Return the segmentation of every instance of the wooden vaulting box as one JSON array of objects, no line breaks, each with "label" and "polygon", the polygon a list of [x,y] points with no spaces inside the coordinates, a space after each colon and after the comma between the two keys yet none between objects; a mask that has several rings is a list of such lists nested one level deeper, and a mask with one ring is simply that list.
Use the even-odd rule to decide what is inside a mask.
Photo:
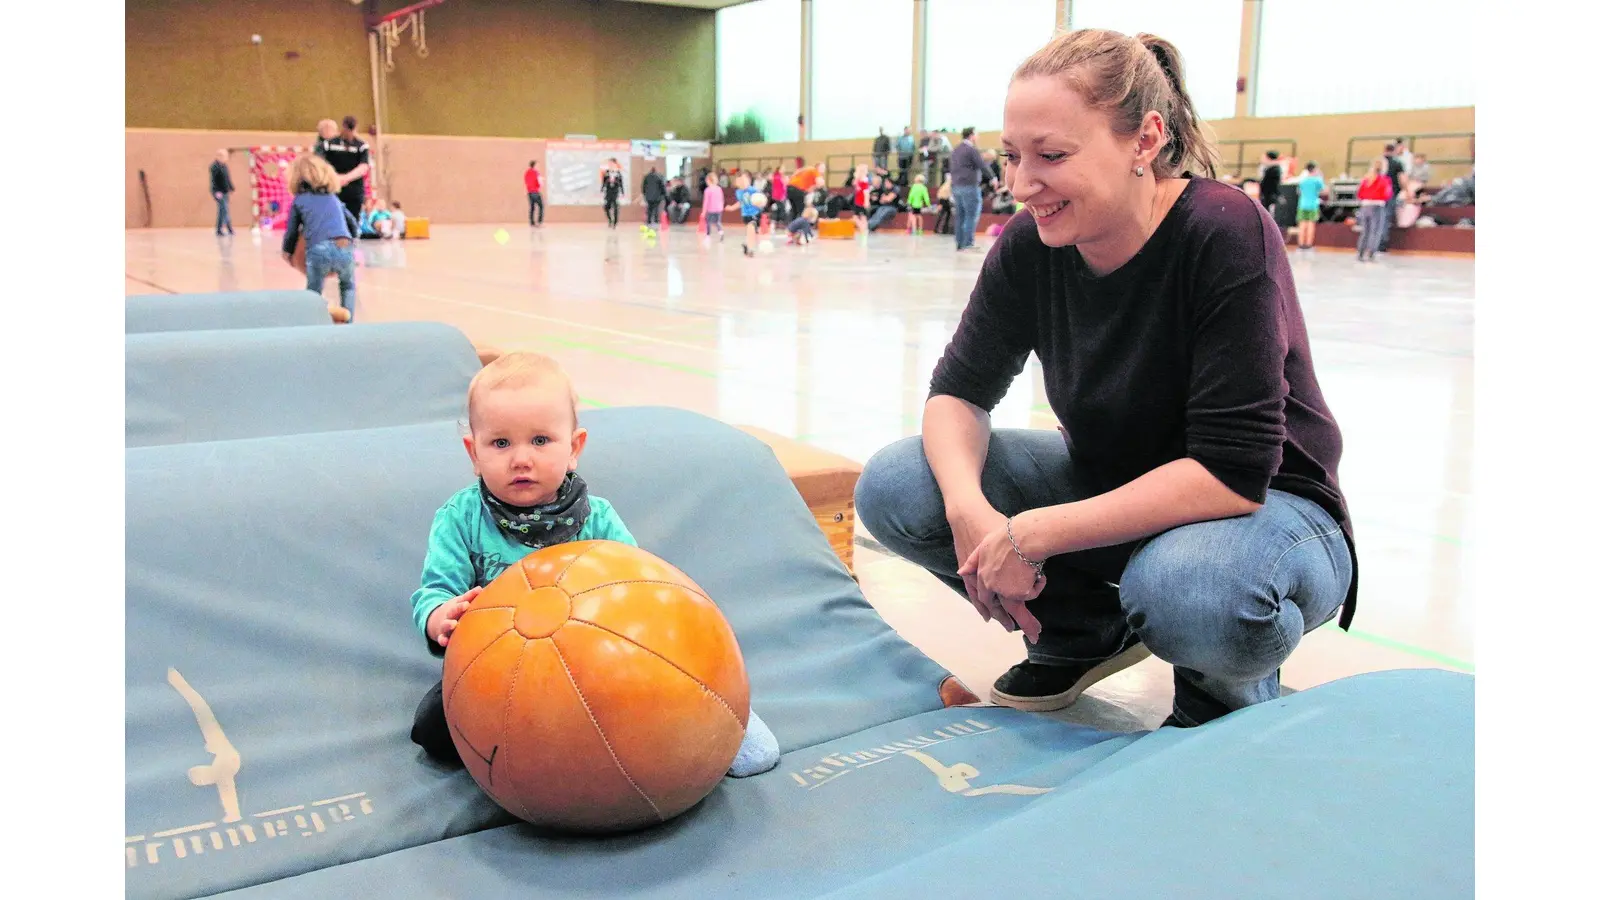
[{"label": "wooden vaulting box", "polygon": [[740,426],[743,431],[763,441],[772,449],[834,550],[852,576],[855,521],[853,498],[854,489],[862,471],[861,465],[847,458],[756,427]]}]

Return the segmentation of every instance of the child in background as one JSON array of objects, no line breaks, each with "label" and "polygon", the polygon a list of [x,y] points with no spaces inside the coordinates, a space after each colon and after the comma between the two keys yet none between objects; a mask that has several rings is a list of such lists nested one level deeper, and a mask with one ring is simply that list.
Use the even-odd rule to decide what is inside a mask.
[{"label": "child in background", "polygon": [[953,192],[951,176],[946,173],[937,194],[937,198],[939,210],[936,218],[935,229],[936,234],[946,234],[951,233],[950,229],[953,216]]},{"label": "child in background", "polygon": [[789,243],[807,244],[814,239],[816,231],[816,225],[819,215],[815,205],[807,205],[802,214],[788,224]]},{"label": "child in background", "polygon": [[755,254],[754,247],[762,211],[761,207],[754,204],[751,199],[758,191],[753,185],[748,173],[740,172],[735,181],[736,187],[736,204],[731,204],[726,208],[731,209],[738,205],[744,225],[744,243],[742,249],[745,256],[752,258]]},{"label": "child in background", "polygon": [[[567,375],[552,358],[514,351],[490,362],[470,382],[467,397],[469,434],[462,440],[478,481],[455,493],[435,514],[419,589],[411,596],[412,618],[434,656],[442,656],[458,623],[484,587],[531,552],[570,541],[607,540],[638,546],[610,502],[591,494],[576,469],[588,435],[578,423],[576,393]],[[439,762],[461,765],[445,716],[442,683],[429,690],[417,708],[411,739]],[[752,708],[743,742],[728,774],[741,777],[767,771],[779,762],[777,741]]]},{"label": "child in background", "polygon": [[908,225],[908,234],[920,235],[923,229],[922,216],[924,210],[932,204],[926,186],[926,177],[921,174],[917,174],[909,191],[906,202],[910,213]]},{"label": "child in background", "polygon": [[387,209],[385,202],[378,198],[372,198],[365,213],[361,227],[361,238],[388,238],[392,233],[393,224],[391,215]]},{"label": "child in background", "polygon": [[869,172],[869,167],[865,164],[858,164],[855,169],[852,184],[852,208],[857,235],[865,236],[868,232],[868,219],[870,211],[871,194],[873,189]]},{"label": "child in background", "polygon": [[1311,249],[1315,243],[1316,226],[1320,216],[1321,197],[1325,189],[1325,182],[1315,162],[1307,162],[1303,175],[1298,179],[1298,199],[1296,219],[1299,232],[1298,247],[1302,250]]},{"label": "child in background", "polygon": [[354,260],[351,244],[357,231],[356,220],[337,195],[338,175],[329,163],[312,153],[297,157],[291,168],[288,181],[294,198],[289,214],[282,250],[285,259],[293,263],[294,250],[303,233],[306,244],[305,256],[307,289],[319,294],[329,273],[337,273],[340,289],[340,322],[353,321],[355,303]]},{"label": "child in background", "polygon": [[406,216],[403,211],[400,203],[397,201],[392,204],[392,217],[393,227],[391,232],[386,236],[391,239],[396,239],[403,238],[405,233]]},{"label": "child in background", "polygon": [[702,199],[702,214],[706,224],[706,233],[709,239],[712,228],[716,231],[719,241],[723,240],[725,236],[722,224],[722,217],[724,209],[724,192],[719,183],[719,175],[711,174],[706,177],[706,184]]}]

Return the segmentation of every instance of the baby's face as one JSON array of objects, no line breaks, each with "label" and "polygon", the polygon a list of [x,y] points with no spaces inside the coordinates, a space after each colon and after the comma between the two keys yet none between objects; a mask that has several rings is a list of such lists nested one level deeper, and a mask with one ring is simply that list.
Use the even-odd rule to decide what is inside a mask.
[{"label": "baby's face", "polygon": [[464,440],[476,472],[499,500],[514,506],[535,506],[553,501],[568,472],[575,470],[586,439],[586,431],[576,427],[569,397],[562,389],[550,386],[530,385],[490,389],[477,396],[472,415],[472,433]]}]

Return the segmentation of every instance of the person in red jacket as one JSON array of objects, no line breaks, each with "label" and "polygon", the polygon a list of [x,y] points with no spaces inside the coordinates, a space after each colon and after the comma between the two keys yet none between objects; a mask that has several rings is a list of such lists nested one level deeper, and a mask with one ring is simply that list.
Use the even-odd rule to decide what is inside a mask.
[{"label": "person in red jacket", "polygon": [[525,172],[524,179],[530,207],[530,226],[536,227],[541,226],[544,218],[544,204],[542,198],[542,176],[538,169],[537,161],[530,161],[528,168]]},{"label": "person in red jacket", "polygon": [[1387,160],[1381,156],[1373,160],[1367,174],[1360,184],[1358,190],[1359,209],[1356,220],[1361,231],[1358,241],[1358,261],[1373,260],[1383,237],[1387,204],[1393,193],[1393,185],[1388,173]]}]

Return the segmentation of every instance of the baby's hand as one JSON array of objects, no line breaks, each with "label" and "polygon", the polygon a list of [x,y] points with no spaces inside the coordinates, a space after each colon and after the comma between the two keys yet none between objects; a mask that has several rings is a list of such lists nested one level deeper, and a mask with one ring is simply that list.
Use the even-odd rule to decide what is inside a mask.
[{"label": "baby's hand", "polygon": [[440,605],[430,614],[427,624],[427,633],[429,638],[441,646],[447,646],[451,635],[457,626],[459,619],[468,609],[471,603],[482,591],[482,587],[474,587],[462,595]]}]

